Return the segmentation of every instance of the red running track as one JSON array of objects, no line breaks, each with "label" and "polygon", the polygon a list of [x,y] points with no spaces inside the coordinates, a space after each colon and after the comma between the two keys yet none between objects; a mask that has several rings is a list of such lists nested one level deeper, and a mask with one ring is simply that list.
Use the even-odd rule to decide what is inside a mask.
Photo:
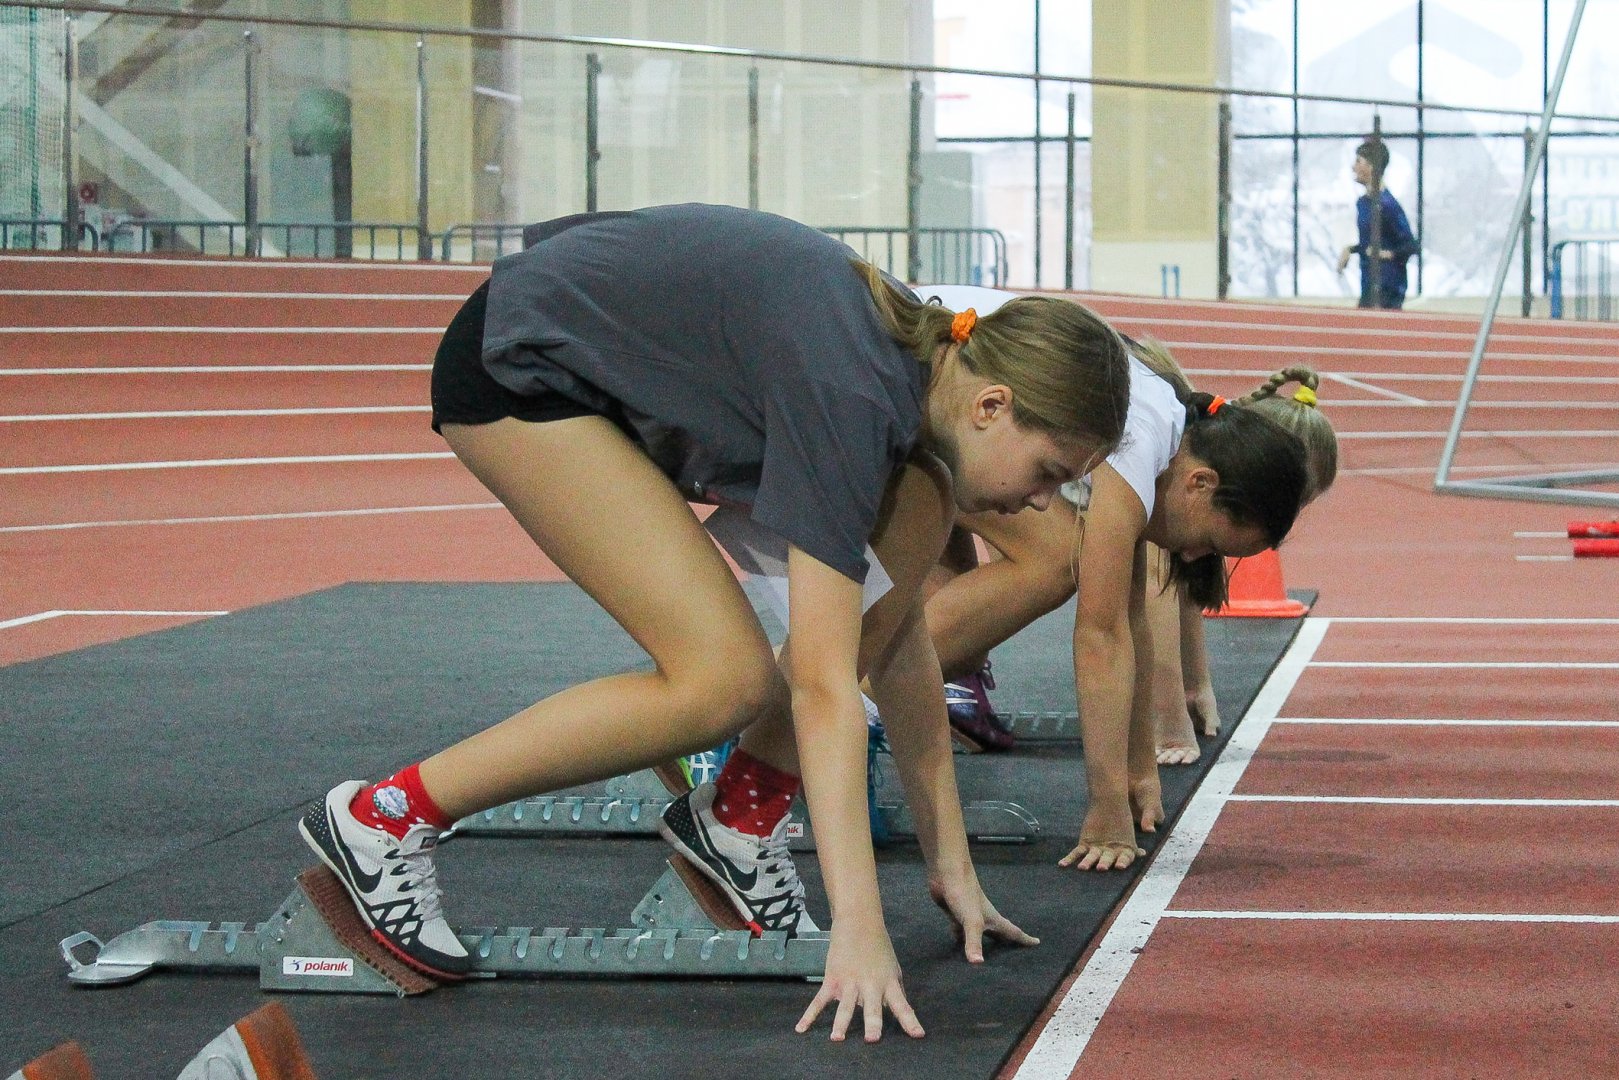
[{"label": "red running track", "polygon": [[[1522,561],[1567,545],[1514,534],[1559,531],[1575,510],[1434,496],[1428,487],[1477,322],[1458,316],[1096,296],[1085,299],[1128,331],[1168,341],[1201,385],[1231,396],[1282,366],[1304,360],[1330,373],[1322,398],[1343,436],[1343,475],[1330,497],[1308,510],[1283,552],[1290,582],[1320,589],[1311,654],[1236,733],[1256,739],[1245,772],[1238,753],[1219,763],[1171,842],[1191,845],[1183,882],[1160,857],[1127,904],[1158,898],[1147,935],[1081,1040],[1068,1023],[1032,1032],[1074,1059],[1056,1071],[1021,1053],[1007,1071],[1018,1076],[1599,1076],[1611,1071],[1619,930],[1602,920],[1619,912],[1614,875],[1619,734],[1610,700],[1619,622],[1552,623],[1499,620],[1619,620],[1619,561]],[[0,662],[17,662],[207,615],[139,613],[229,611],[349,580],[528,580],[557,574],[425,428],[426,370],[441,326],[486,268],[264,263],[0,256],[0,558],[10,570],[0,585]],[[1474,413],[1480,433],[1465,440],[1460,468],[1613,462],[1619,421],[1619,330],[1601,325],[1499,320]],[[1140,932],[1126,908],[1090,959],[1106,958],[1115,931]],[[215,411],[277,411],[273,416],[96,416]]]}]

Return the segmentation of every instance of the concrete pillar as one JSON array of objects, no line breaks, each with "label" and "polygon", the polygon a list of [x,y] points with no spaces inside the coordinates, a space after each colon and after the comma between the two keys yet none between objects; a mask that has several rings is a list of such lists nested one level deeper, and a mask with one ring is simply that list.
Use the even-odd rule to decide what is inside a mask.
[{"label": "concrete pillar", "polygon": [[[1217,236],[1218,96],[1097,88],[1093,103],[1091,287],[1097,290],[1159,295],[1169,267],[1178,267],[1181,296],[1214,297],[1217,291]],[[1207,85],[1230,85],[1230,0],[1135,0],[1129,3],[1093,4],[1093,75],[1100,77]]]}]

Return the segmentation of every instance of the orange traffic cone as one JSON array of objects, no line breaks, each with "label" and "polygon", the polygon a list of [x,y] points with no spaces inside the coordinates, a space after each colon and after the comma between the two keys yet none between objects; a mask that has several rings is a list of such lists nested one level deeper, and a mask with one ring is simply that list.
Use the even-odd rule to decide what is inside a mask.
[{"label": "orange traffic cone", "polygon": [[1256,556],[1228,561],[1228,600],[1224,607],[1205,613],[1217,617],[1249,617],[1300,618],[1308,612],[1308,606],[1287,596],[1278,553],[1272,548]]},{"label": "orange traffic cone", "polygon": [[53,1049],[22,1067],[10,1080],[92,1080],[93,1072],[89,1061],[81,1047],[75,1042],[68,1042]]}]

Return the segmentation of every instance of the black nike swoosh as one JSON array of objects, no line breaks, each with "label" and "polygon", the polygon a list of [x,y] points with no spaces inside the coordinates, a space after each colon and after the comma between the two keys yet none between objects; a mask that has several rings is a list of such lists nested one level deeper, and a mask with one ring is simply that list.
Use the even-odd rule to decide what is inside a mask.
[{"label": "black nike swoosh", "polygon": [[335,822],[329,809],[327,810],[328,828],[333,840],[333,845],[342,859],[353,881],[363,894],[375,890],[380,881],[382,874],[381,870],[368,874],[363,872],[350,854],[346,845],[342,842]]},{"label": "black nike swoosh", "polygon": [[695,830],[703,845],[719,866],[724,875],[734,887],[743,892],[751,890],[757,882],[758,870],[749,871],[745,877],[738,872],[733,863],[719,852],[713,845],[708,836],[706,829],[697,815],[692,814],[692,820],[696,826]]}]

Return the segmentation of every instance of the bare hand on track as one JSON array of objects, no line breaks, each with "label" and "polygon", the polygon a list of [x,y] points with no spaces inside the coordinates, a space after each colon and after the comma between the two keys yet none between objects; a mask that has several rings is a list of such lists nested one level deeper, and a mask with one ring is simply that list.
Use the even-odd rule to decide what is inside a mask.
[{"label": "bare hand on track", "polygon": [[808,1032],[827,1005],[837,1001],[830,1040],[843,1041],[858,1008],[863,1010],[865,1042],[880,1041],[885,1008],[892,1013],[904,1032],[916,1039],[925,1034],[905,996],[902,984],[902,973],[889,938],[879,918],[871,929],[860,926],[860,922],[834,923],[822,986],[794,1029],[801,1034]]},{"label": "bare hand on track", "polygon": [[928,888],[933,901],[953,920],[957,941],[963,944],[966,958],[970,963],[982,963],[984,959],[983,939],[987,936],[1003,943],[1027,947],[1039,944],[1039,939],[1029,935],[999,913],[984,894],[973,874],[941,878],[930,876]]},{"label": "bare hand on track", "polygon": [[1127,869],[1136,858],[1145,854],[1145,850],[1136,844],[1134,824],[1129,813],[1108,812],[1093,805],[1086,815],[1078,844],[1058,862],[1060,866],[1076,868],[1080,870],[1098,870]]},{"label": "bare hand on track", "polygon": [[1206,736],[1217,736],[1222,726],[1215,697],[1212,687],[1205,686],[1197,690],[1187,692],[1186,700],[1189,713],[1201,729],[1201,733]]}]

